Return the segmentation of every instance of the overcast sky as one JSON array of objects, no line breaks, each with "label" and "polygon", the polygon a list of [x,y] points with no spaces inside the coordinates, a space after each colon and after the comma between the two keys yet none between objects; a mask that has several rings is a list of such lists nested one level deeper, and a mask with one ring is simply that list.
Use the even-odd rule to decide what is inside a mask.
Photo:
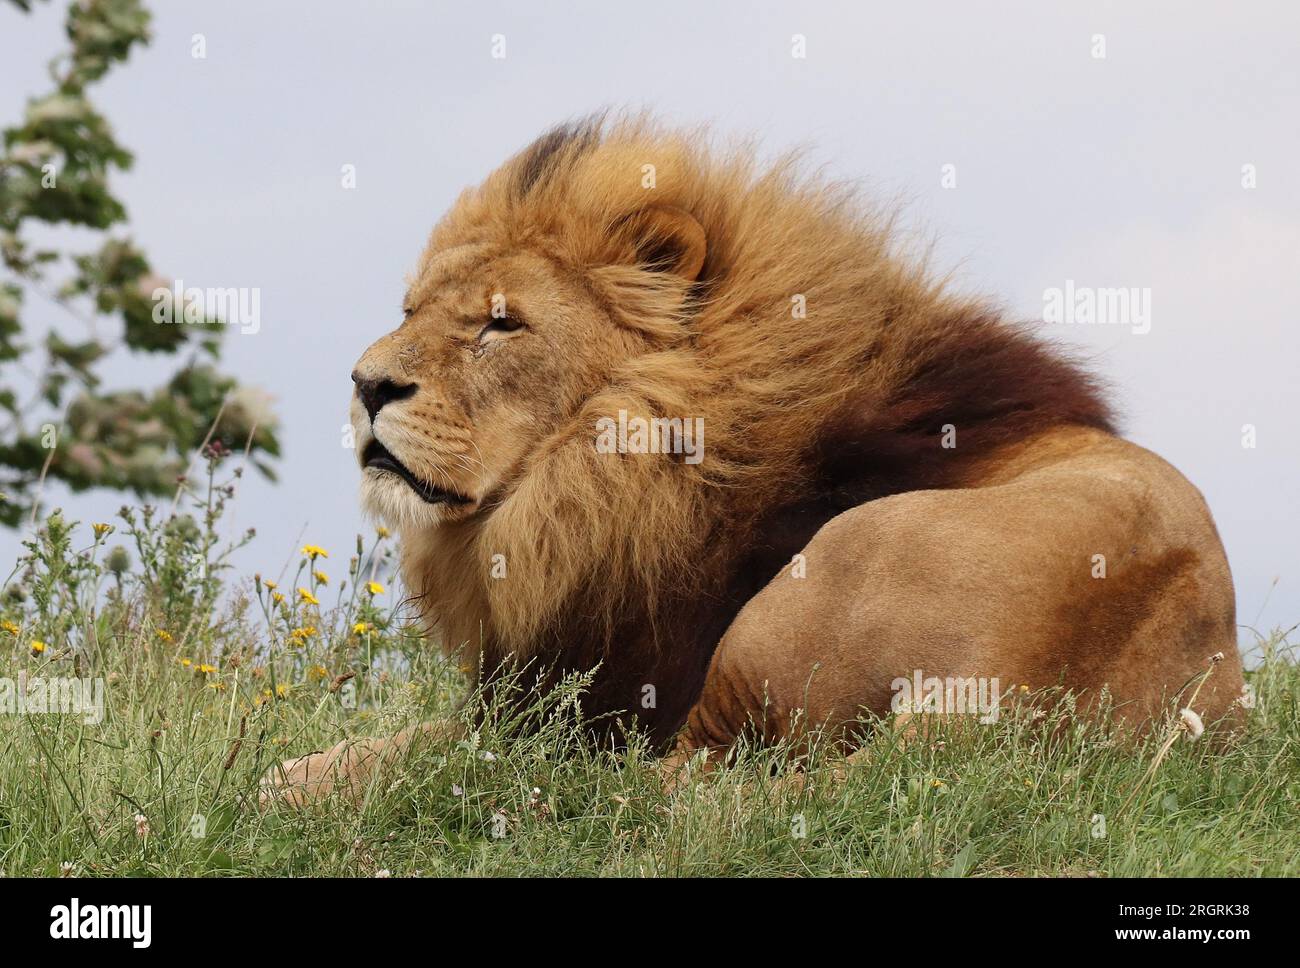
[{"label": "overcast sky", "polygon": [[[261,288],[261,331],[226,337],[225,367],[276,395],[285,449],[279,485],[248,478],[236,503],[234,525],[260,533],[237,560],[243,571],[277,571],[303,540],[325,546],[345,561],[359,528],[356,460],[342,445],[353,362],[370,342],[399,322],[402,287],[434,222],[459,192],[549,125],[603,106],[649,107],[671,122],[711,121],[722,134],[757,135],[770,151],[807,144],[815,163],[880,197],[905,199],[907,225],[938,242],[935,261],[967,290],[993,295],[1016,317],[1042,318],[1044,289],[1075,285],[1150,289],[1151,327],[1044,325],[1049,335],[1078,343],[1115,387],[1126,435],[1170,459],[1206,494],[1227,547],[1238,591],[1239,623],[1264,627],[1300,623],[1300,392],[1297,309],[1300,304],[1300,4],[1280,2],[1007,4],[670,2],[651,3],[165,2],[154,6],[154,41],[93,93],[138,163],[115,184],[130,213],[130,229],[161,273],[198,286]],[[63,0],[26,17],[0,4],[0,120],[17,120],[26,96],[45,92],[44,64],[62,45]],[[80,520],[112,520],[120,494],[55,495]],[[108,371],[111,384],[163,376],[168,367],[125,362]],[[0,533],[0,562],[13,561],[19,536]],[[341,187],[340,167],[356,165],[356,189]],[[206,58],[191,57],[193,35],[204,35]],[[806,37],[806,58],[792,57],[793,35]],[[1256,447],[1242,447],[1243,425],[1256,427]],[[505,58],[492,58],[493,35],[505,36]],[[1254,165],[1255,188],[1243,188],[1243,165]],[[947,164],[957,185],[942,186]]]}]

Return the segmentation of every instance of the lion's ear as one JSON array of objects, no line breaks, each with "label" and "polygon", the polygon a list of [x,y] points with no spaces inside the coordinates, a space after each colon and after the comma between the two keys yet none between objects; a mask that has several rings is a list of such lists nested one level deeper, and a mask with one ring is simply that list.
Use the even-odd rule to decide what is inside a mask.
[{"label": "lion's ear", "polygon": [[636,213],[625,221],[625,230],[635,251],[637,261],[655,271],[669,272],[692,282],[698,279],[706,257],[707,245],[704,228],[689,212],[673,206],[655,205]]}]

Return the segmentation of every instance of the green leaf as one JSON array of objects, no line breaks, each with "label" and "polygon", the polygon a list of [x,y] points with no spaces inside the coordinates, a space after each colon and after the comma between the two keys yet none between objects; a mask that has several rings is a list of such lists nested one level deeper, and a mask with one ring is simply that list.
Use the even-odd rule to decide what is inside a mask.
[{"label": "green leaf", "polygon": [[966,876],[973,866],[974,860],[974,841],[968,841],[957,854],[947,869],[938,876],[948,878],[960,878]]}]

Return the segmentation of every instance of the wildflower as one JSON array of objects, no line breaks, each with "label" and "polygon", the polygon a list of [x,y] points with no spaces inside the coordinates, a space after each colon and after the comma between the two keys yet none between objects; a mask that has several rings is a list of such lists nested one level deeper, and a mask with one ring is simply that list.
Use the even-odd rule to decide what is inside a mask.
[{"label": "wildflower", "polygon": [[188,667],[192,665],[192,661],[188,658],[180,658],[180,664],[184,667]]},{"label": "wildflower", "polygon": [[65,861],[60,864],[60,877],[72,877],[75,869],[75,865],[71,862]]},{"label": "wildflower", "polygon": [[278,588],[278,584],[274,581],[268,579],[263,581],[263,585],[269,590],[273,591]]},{"label": "wildflower", "polygon": [[1019,692],[1023,694],[1028,692],[1029,688],[1027,684],[1021,684],[1019,687]]},{"label": "wildflower", "polygon": [[323,666],[320,665],[310,666],[307,672],[308,677],[313,681],[323,679],[329,676],[328,670]]},{"label": "wildflower", "polygon": [[283,603],[285,599],[283,594],[277,591],[272,593],[273,601],[277,604]]},{"label": "wildflower", "polygon": [[315,605],[319,605],[319,600],[307,589],[301,587],[297,589],[300,600],[304,602]]},{"label": "wildflower", "polygon": [[217,671],[217,667],[210,664],[201,664],[196,667],[196,671],[203,675],[207,675]]},{"label": "wildflower", "polygon": [[0,623],[0,629],[13,635],[17,636],[21,631],[20,627],[11,621],[6,620]]},{"label": "wildflower", "polygon": [[101,538],[112,532],[114,529],[112,525],[107,523],[95,523],[91,526],[96,539]]},{"label": "wildflower", "polygon": [[1256,702],[1255,693],[1253,687],[1250,683],[1244,683],[1242,689],[1238,702],[1241,708],[1249,710],[1255,708]]},{"label": "wildflower", "polygon": [[158,638],[165,643],[172,643],[174,640],[172,635],[167,631],[163,629],[159,629],[155,631]]},{"label": "wildflower", "polygon": [[454,797],[462,797],[464,794],[464,789],[460,786],[456,784],[452,784],[451,791]]},{"label": "wildflower", "polygon": [[932,782],[932,787],[936,789],[942,789],[947,785],[941,780],[936,778]]},{"label": "wildflower", "polygon": [[366,586],[367,590],[372,596],[384,594],[385,590],[383,585],[377,582],[371,581]]},{"label": "wildflower", "polygon": [[319,546],[311,545],[305,545],[302,549],[302,553],[314,560],[320,557],[329,558],[328,552]]},{"label": "wildflower", "polygon": [[1196,740],[1204,731],[1204,725],[1202,719],[1196,712],[1189,708],[1185,708],[1180,711],[1180,719],[1187,730],[1190,740]]},{"label": "wildflower", "polygon": [[372,624],[364,622],[358,622],[353,627],[353,633],[357,635],[363,635],[373,631],[374,627]]},{"label": "wildflower", "polygon": [[147,818],[145,815],[137,813],[134,818],[137,837],[146,838],[150,832],[150,826]]},{"label": "wildflower", "polygon": [[221,681],[215,681],[208,683],[208,687],[213,689],[216,691],[226,691],[226,683]]},{"label": "wildflower", "polygon": [[120,580],[122,576],[131,566],[131,556],[125,547],[118,545],[111,549],[105,559],[105,568]]},{"label": "wildflower", "polygon": [[481,758],[485,761],[490,763],[496,761],[497,757],[492,751],[482,751]]},{"label": "wildflower", "polygon": [[31,651],[34,656],[39,655],[45,652],[48,646],[43,642],[38,640],[33,640],[30,645]]},{"label": "wildflower", "polygon": [[376,528],[376,533],[379,539],[383,539],[389,537],[390,533],[388,529],[381,525]]},{"label": "wildflower", "polygon": [[313,572],[314,579],[321,585],[329,585],[329,579],[327,574],[318,570]]},{"label": "wildflower", "polygon": [[303,626],[292,630],[289,634],[289,637],[295,644],[300,645],[304,644],[307,639],[317,634],[317,630],[315,626]]},{"label": "wildflower", "polygon": [[382,869],[378,871],[373,875],[377,878],[391,878],[391,872],[387,869]]}]

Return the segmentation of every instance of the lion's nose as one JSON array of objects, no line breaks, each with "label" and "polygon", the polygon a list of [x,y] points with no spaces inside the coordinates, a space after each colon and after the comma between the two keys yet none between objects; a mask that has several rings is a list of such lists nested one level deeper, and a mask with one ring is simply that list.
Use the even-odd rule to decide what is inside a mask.
[{"label": "lion's nose", "polygon": [[383,407],[391,402],[408,398],[416,392],[417,385],[413,383],[400,384],[385,378],[376,379],[363,377],[358,371],[353,371],[351,377],[356,386],[358,395],[372,422]]}]

